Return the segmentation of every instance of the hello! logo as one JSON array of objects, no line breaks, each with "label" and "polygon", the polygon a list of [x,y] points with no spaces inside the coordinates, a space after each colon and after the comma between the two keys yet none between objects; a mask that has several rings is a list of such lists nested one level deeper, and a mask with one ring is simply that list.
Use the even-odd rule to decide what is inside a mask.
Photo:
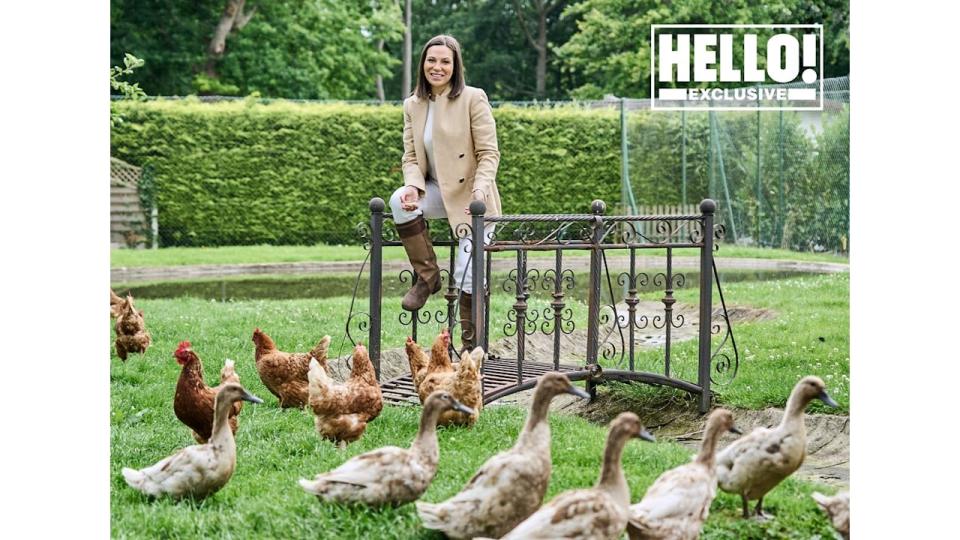
[{"label": "hello! logo", "polygon": [[773,25],[670,25],[651,25],[651,109],[678,110],[694,107],[707,110],[823,110],[823,26],[818,24]]}]

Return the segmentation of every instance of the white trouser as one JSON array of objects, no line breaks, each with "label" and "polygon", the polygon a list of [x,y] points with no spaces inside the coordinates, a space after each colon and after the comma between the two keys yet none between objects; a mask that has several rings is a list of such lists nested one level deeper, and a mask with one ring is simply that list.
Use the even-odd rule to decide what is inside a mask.
[{"label": "white trouser", "polygon": [[[402,208],[400,197],[406,189],[402,187],[396,190],[390,198],[390,205],[395,224],[406,223],[422,215],[424,219],[438,219],[447,217],[439,187],[436,181],[428,180],[425,184],[425,194],[418,200],[418,208],[412,211],[407,211]],[[455,284],[468,294],[472,294],[472,271],[468,271],[468,264],[472,259],[467,250],[472,244],[472,237],[459,239],[458,249],[455,260],[454,276]],[[485,245],[489,243],[495,224],[491,223],[484,226],[484,237]]]}]

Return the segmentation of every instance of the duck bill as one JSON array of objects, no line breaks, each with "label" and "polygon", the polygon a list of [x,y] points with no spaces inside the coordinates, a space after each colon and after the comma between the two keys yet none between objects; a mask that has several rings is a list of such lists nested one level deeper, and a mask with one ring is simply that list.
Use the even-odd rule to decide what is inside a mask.
[{"label": "duck bill", "polygon": [[649,442],[656,442],[656,440],[654,436],[645,429],[643,429],[636,437]]},{"label": "duck bill", "polygon": [[743,432],[735,426],[731,426],[728,431],[732,433],[734,433],[738,435],[743,435]]},{"label": "duck bill", "polygon": [[566,391],[568,393],[582,399],[590,399],[590,394],[584,390],[574,386],[570,386]]},{"label": "duck bill", "polygon": [[475,410],[461,403],[458,402],[453,405],[453,409],[457,411],[471,416],[476,414]]},{"label": "duck bill", "polygon": [[824,389],[817,397],[826,404],[831,407],[838,407],[839,405],[829,396]]},{"label": "duck bill", "polygon": [[245,392],[244,396],[242,396],[242,400],[254,403],[260,404],[264,403],[262,399],[248,392]]}]

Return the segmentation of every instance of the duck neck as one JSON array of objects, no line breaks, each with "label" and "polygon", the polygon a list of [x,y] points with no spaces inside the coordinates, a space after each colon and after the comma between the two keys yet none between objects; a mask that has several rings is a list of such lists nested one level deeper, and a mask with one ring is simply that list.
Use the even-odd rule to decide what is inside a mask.
[{"label": "duck neck", "polygon": [[695,462],[706,466],[710,471],[714,471],[715,459],[715,452],[721,431],[721,426],[715,423],[708,423],[701,446],[699,453],[696,457]]},{"label": "duck neck", "polygon": [[[523,430],[518,438],[518,443],[525,445],[537,443],[541,444],[545,443],[549,448],[549,425],[546,420],[548,413],[550,403],[554,397],[552,393],[540,390],[535,392],[529,415],[525,424]],[[542,434],[536,433],[541,425],[547,427],[546,437],[542,437]]]},{"label": "duck neck", "polygon": [[419,459],[436,462],[439,454],[436,427],[437,422],[439,417],[442,412],[439,407],[431,407],[424,410],[421,417],[418,433],[411,447],[412,451]]},{"label": "duck neck", "polygon": [[219,394],[215,399],[215,408],[211,439],[209,443],[219,446],[226,446],[233,447],[235,444],[233,433],[229,424],[229,415],[233,406],[233,402],[225,400],[221,400]]},{"label": "duck neck", "polygon": [[787,402],[783,418],[782,417],[781,426],[785,426],[798,424],[803,425],[803,417],[806,407],[809,403],[810,399],[800,393],[795,391],[791,395]]},{"label": "duck neck", "polygon": [[606,444],[600,476],[597,487],[610,493],[621,506],[625,507],[629,506],[629,492],[621,461],[622,453],[628,437],[622,433],[611,431]]}]

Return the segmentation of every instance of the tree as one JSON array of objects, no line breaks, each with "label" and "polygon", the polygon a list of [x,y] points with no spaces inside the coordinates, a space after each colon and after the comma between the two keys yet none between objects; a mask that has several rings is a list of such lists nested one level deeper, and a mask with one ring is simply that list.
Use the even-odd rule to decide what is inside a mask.
[{"label": "tree", "polygon": [[[122,76],[133,74],[134,70],[144,65],[146,61],[128,53],[124,57],[124,66],[112,66],[110,70],[110,81],[111,91],[117,93],[127,99],[141,99],[146,97],[146,93],[140,88],[138,83],[130,83],[121,79]],[[119,124],[123,121],[120,114],[111,111],[111,128]]]},{"label": "tree", "polygon": [[527,21],[527,12],[529,8],[529,2],[524,1],[522,6],[520,0],[513,0],[513,5],[520,25],[528,41],[537,53],[536,76],[536,96],[543,98],[545,91],[545,85],[548,51],[550,47],[547,40],[548,21],[552,23],[556,19],[550,15],[559,8],[566,4],[560,0],[533,0],[532,4],[536,25],[536,38],[532,34]]},{"label": "tree", "polygon": [[760,3],[747,0],[677,0],[667,3],[651,0],[585,0],[568,7],[561,16],[579,18],[576,33],[556,51],[562,60],[564,70],[580,84],[570,92],[573,97],[599,99],[605,94],[637,98],[650,97],[650,25],[656,24],[756,24],[777,22],[796,24],[823,23],[825,28],[825,48],[830,51],[825,60],[825,77],[847,75],[849,43],[847,26],[848,0],[772,0]]},{"label": "tree", "polygon": [[113,64],[119,63],[125,51],[150,59],[149,66],[135,74],[135,80],[151,95],[184,95],[196,92],[246,95],[258,91],[262,97],[364,99],[376,97],[376,76],[390,77],[398,62],[386,51],[377,50],[379,41],[384,39],[385,49],[401,38],[402,25],[395,2],[363,0],[274,0],[258,3],[256,12],[246,7],[234,13],[234,22],[244,22],[241,32],[226,33],[228,42],[215,64],[216,79],[207,75],[208,51],[219,50],[215,45],[217,22],[228,18],[223,0],[111,0],[111,52]]},{"label": "tree", "polygon": [[244,13],[245,0],[227,0],[226,6],[216,27],[212,38],[207,48],[207,62],[205,70],[206,75],[214,79],[218,78],[216,70],[216,64],[224,55],[226,48],[226,39],[230,33],[239,31],[248,23],[255,13],[257,8],[255,7],[247,13]]}]

